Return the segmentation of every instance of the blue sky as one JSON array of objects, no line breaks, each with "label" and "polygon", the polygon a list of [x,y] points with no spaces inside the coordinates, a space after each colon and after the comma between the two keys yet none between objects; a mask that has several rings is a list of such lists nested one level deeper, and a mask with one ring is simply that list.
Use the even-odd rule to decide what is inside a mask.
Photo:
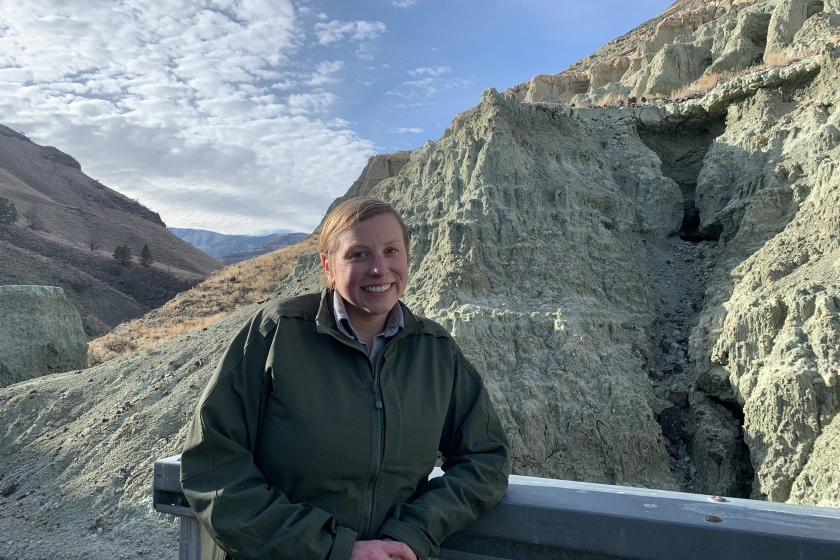
[{"label": "blue sky", "polygon": [[144,0],[61,0],[0,0],[0,122],[43,144],[55,146],[77,158],[88,175],[154,209],[170,227],[192,227],[228,233],[254,233],[279,229],[312,231],[333,198],[344,193],[373,154],[413,148],[439,138],[456,114],[477,104],[481,91],[493,86],[500,91],[541,74],[554,74],[668,8],[671,2],[650,0],[568,2],[540,0],[170,0],[161,3]]}]

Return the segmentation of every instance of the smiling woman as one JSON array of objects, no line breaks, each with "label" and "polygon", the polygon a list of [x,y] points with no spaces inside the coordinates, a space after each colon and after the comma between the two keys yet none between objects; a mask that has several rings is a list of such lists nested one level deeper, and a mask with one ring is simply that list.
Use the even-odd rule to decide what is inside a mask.
[{"label": "smiling woman", "polygon": [[[509,467],[508,443],[480,377],[447,332],[437,323],[415,315],[399,301],[408,280],[408,234],[400,217],[388,203],[361,197],[341,204],[327,217],[322,234],[321,257],[329,286],[320,293],[267,303],[233,339],[198,405],[182,455],[181,485],[200,522],[231,558],[287,558],[313,560],[417,560],[437,554],[441,541],[498,502],[506,490]],[[444,477],[427,479],[439,456],[443,456]]]},{"label": "smiling woman", "polygon": [[370,199],[356,198],[336,208],[325,222],[320,243],[321,259],[329,287],[335,290],[342,301],[337,301],[337,306],[345,308],[350,323],[369,352],[374,348],[374,337],[383,331],[387,317],[404,292],[408,274],[408,253],[409,239],[407,229],[401,218],[388,203]]}]

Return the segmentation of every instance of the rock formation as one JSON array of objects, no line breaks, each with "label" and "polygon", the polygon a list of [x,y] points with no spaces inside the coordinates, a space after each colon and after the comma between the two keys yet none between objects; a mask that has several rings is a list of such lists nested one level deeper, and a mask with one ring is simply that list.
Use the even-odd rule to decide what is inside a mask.
[{"label": "rock formation", "polygon": [[370,157],[359,178],[355,181],[344,195],[333,202],[325,214],[329,213],[333,208],[348,198],[363,196],[368,196],[372,189],[381,182],[398,174],[409,160],[411,151],[401,151],[391,154],[381,154]]},{"label": "rock formation", "polygon": [[[502,95],[489,89],[476,107],[456,117],[443,138],[418,148],[367,183],[364,176],[349,192],[387,198],[403,213],[414,238],[407,304],[447,326],[484,376],[511,439],[517,473],[839,507],[840,503],[840,419],[840,379],[839,172],[840,152],[840,47],[840,2],[686,0],[556,77],[539,77]],[[15,489],[0,507],[3,534],[25,533],[32,521],[4,514],[10,507],[56,529],[38,546],[10,541],[8,555],[17,558],[46,556],[59,543],[81,550],[104,545],[103,559],[142,542],[159,557],[174,557],[175,531],[149,511],[152,461],[180,451],[189,415],[228,339],[257,307],[249,306],[211,327],[79,373],[45,377],[0,389],[0,487]],[[275,298],[317,289],[320,277],[315,252],[303,255]],[[682,102],[643,98],[716,72],[721,79]],[[609,92],[629,96],[623,106],[604,107]],[[779,52],[783,62],[739,68]]]},{"label": "rock formation", "polygon": [[0,286],[0,387],[43,375],[85,368],[87,364],[87,343],[79,312],[67,301],[61,288],[45,286]]}]

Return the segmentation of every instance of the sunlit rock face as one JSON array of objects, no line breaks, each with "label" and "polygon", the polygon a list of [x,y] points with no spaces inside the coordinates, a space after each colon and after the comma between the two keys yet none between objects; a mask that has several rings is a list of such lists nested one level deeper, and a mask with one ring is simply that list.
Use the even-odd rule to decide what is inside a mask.
[{"label": "sunlit rock face", "polygon": [[[675,3],[666,12],[555,76],[539,76],[506,92],[524,101],[567,103],[578,116],[635,120],[639,136],[661,159],[663,173],[680,184],[687,213],[679,236],[701,247],[691,264],[700,296],[692,304],[696,312],[687,316],[688,344],[677,344],[688,356],[690,386],[672,387],[689,393],[689,404],[681,409],[682,438],[678,446],[691,470],[682,479],[672,459],[670,468],[682,486],[690,490],[840,507],[840,473],[836,461],[840,447],[839,405],[838,314],[840,307],[838,166],[840,137],[837,108],[840,85],[840,4],[836,0],[724,1],[687,0]],[[651,345],[655,367],[660,350],[671,352],[661,318],[652,335],[663,343]],[[654,393],[665,399],[669,390],[654,386]]]},{"label": "sunlit rock face", "polygon": [[840,65],[835,48],[830,47],[815,58],[820,70],[808,79],[760,89],[728,105],[726,129],[710,149],[696,186],[702,223],[719,229],[726,246],[716,280],[708,286],[706,305],[691,338],[691,351],[696,367],[698,388],[729,406],[743,410],[745,439],[756,471],[751,497],[823,505],[840,505],[840,471],[836,465],[840,441],[836,416],[840,405],[840,314],[840,245],[840,186],[838,180],[840,133],[836,108],[840,86]]}]

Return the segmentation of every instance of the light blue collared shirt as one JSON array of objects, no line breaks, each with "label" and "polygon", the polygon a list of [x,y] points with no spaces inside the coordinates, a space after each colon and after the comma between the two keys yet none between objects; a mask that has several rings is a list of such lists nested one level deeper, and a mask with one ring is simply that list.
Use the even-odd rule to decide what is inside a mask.
[{"label": "light blue collared shirt", "polygon": [[380,334],[376,335],[373,341],[373,348],[368,348],[366,344],[360,340],[357,333],[350,322],[344,301],[336,289],[334,291],[333,301],[334,307],[334,315],[339,331],[348,338],[360,341],[365,347],[368,352],[371,363],[374,364],[378,356],[388,341],[404,329],[404,318],[400,303],[395,304],[387,316],[385,325],[383,330]]}]

